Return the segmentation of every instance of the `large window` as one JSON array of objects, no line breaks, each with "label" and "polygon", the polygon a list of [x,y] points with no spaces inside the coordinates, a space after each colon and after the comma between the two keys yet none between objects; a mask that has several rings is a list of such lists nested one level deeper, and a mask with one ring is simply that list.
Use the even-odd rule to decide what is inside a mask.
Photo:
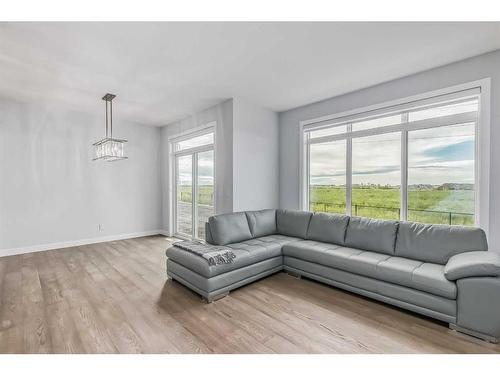
[{"label": "large window", "polygon": [[171,141],[171,145],[174,173],[174,195],[173,200],[174,234],[179,237],[205,239],[205,223],[215,212],[214,188],[215,184],[214,163],[214,146],[215,136],[213,127],[209,127],[201,131],[176,138]]},{"label": "large window", "polygon": [[351,209],[352,215],[399,220],[400,214],[401,150],[401,137],[399,133],[394,132],[362,137],[352,138],[352,200]]},{"label": "large window", "polygon": [[310,165],[309,183],[310,189],[310,210],[316,211],[342,213],[346,211],[346,172],[345,168],[346,164],[346,140],[336,140],[338,141],[327,142],[310,145],[310,150],[311,160],[315,160]]},{"label": "large window", "polygon": [[306,124],[303,128],[304,142],[304,170],[305,174],[304,201],[311,211],[345,213],[350,215],[385,219],[408,220],[429,223],[469,225],[477,224],[478,177],[476,171],[478,164],[478,126],[480,91],[478,87],[460,92],[414,101],[333,120],[320,120]]},{"label": "large window", "polygon": [[475,200],[475,174],[474,170],[475,148],[475,123],[465,123],[445,127],[408,131],[408,219],[414,221],[454,224],[470,225],[474,224]]}]

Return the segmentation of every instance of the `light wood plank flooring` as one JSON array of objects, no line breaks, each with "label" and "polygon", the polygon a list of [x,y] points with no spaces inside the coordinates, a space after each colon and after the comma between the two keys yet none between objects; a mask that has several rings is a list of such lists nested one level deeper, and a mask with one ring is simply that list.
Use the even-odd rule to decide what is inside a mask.
[{"label": "light wood plank flooring", "polygon": [[439,322],[318,283],[280,273],[233,291],[229,296],[211,304],[204,304],[199,297],[178,283],[166,280],[164,251],[169,245],[169,240],[162,235],[0,258],[0,353],[500,353],[500,345],[490,344],[452,331]]}]

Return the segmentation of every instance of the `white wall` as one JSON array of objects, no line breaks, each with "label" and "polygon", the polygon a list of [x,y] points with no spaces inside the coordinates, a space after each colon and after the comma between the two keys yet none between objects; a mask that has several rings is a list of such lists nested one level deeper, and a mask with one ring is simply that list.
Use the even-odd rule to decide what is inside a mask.
[{"label": "white wall", "polygon": [[238,98],[233,98],[184,119],[162,127],[161,133],[162,141],[162,163],[161,167],[163,199],[163,227],[166,232],[172,232],[171,193],[169,151],[169,138],[215,121],[217,123],[216,130],[215,169],[216,173],[216,214],[229,212],[277,207],[279,203],[279,186],[278,150],[279,138],[278,115],[274,112],[260,107],[248,101]]},{"label": "white wall", "polygon": [[[0,256],[25,250],[51,248],[78,243],[90,242],[135,234],[168,231],[170,223],[168,137],[216,121],[216,190],[217,213],[278,206],[278,121],[277,114],[239,99],[234,109],[232,99],[162,128],[151,127],[122,121],[115,115],[115,136],[129,139],[126,147],[129,160],[114,163],[92,162],[92,143],[103,137],[104,127],[102,116],[25,103],[0,98]],[[236,133],[233,138],[233,127],[236,120]]]},{"label": "white wall", "polygon": [[279,155],[278,151],[279,139],[278,114],[256,105],[246,100],[234,98],[233,150],[233,211],[255,210],[278,207],[279,201]]},{"label": "white wall", "polygon": [[[100,111],[97,116],[0,99],[0,256],[9,249],[83,240],[153,231],[161,229],[160,143],[160,129],[115,120],[115,135],[130,140],[126,147],[129,160],[112,163],[92,161],[92,143],[103,137],[104,129],[103,118]],[[103,230],[97,229],[100,223]]]},{"label": "white wall", "polygon": [[472,81],[491,77],[491,119],[490,194],[489,243],[492,250],[500,251],[500,232],[494,229],[500,227],[500,148],[496,147],[500,142],[500,50],[392,81],[347,94],[280,113],[279,117],[280,127],[280,208],[299,208],[300,204],[299,181],[299,121],[367,106]]},{"label": "white wall", "polygon": [[162,186],[162,195],[163,227],[166,232],[173,230],[171,220],[170,203],[171,199],[170,194],[170,188],[169,141],[169,137],[171,137],[207,124],[216,121],[216,139],[215,158],[216,190],[215,195],[217,213],[225,213],[233,211],[233,157],[232,153],[233,141],[233,100],[229,99],[217,105],[195,114],[187,118],[167,125],[161,128],[162,151],[161,164]]}]

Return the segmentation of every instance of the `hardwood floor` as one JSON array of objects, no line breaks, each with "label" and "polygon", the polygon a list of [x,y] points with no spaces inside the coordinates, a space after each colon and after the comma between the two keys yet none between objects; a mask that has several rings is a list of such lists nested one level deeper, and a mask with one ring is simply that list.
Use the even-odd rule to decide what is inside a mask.
[{"label": "hardwood floor", "polygon": [[439,322],[318,283],[280,273],[233,291],[229,296],[211,304],[204,304],[199,297],[178,283],[166,280],[164,251],[169,245],[168,239],[162,235],[0,258],[0,353],[500,353],[500,345],[490,344],[452,331]]}]

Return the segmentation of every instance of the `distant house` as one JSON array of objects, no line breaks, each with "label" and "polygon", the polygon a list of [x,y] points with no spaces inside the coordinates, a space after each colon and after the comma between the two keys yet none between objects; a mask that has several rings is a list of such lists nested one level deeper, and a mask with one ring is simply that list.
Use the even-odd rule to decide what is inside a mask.
[{"label": "distant house", "polygon": [[473,190],[474,188],[474,184],[462,183],[445,183],[436,188],[436,190]]}]

